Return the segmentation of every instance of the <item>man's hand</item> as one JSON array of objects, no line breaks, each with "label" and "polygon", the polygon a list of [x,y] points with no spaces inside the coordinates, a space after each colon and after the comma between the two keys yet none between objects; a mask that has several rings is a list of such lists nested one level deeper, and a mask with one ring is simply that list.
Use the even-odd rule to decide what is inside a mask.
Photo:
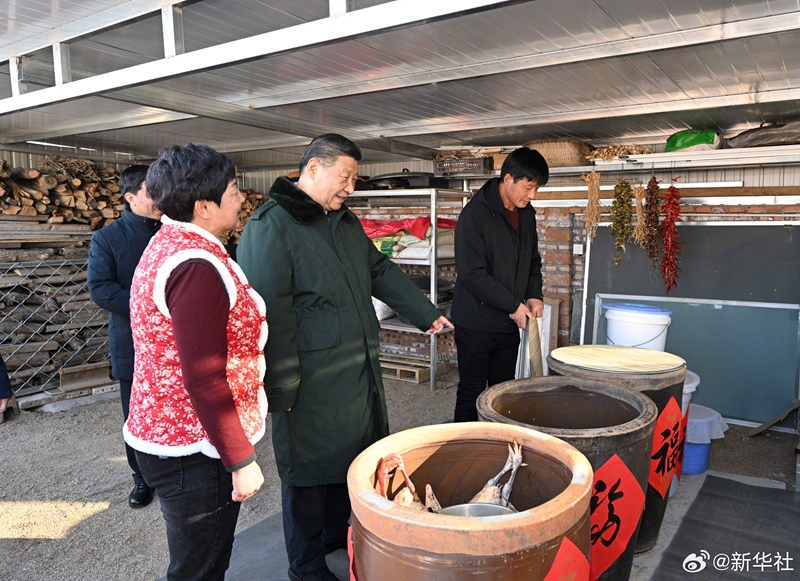
[{"label": "man's hand", "polygon": [[537,318],[541,318],[543,315],[544,305],[543,301],[535,298],[530,298],[525,301],[526,306],[530,310],[532,317]]},{"label": "man's hand", "polygon": [[521,329],[525,329],[527,319],[532,316],[531,312],[528,307],[524,304],[520,303],[517,309],[514,313],[509,314],[509,316],[517,325]]},{"label": "man's hand", "polygon": [[431,333],[435,334],[441,332],[445,327],[449,327],[450,329],[454,328],[453,324],[444,316],[441,316],[433,322],[427,333]]},{"label": "man's hand", "polygon": [[233,487],[232,496],[232,500],[236,502],[241,502],[253,496],[260,488],[264,482],[264,478],[260,468],[256,462],[252,462],[243,468],[232,473]]}]

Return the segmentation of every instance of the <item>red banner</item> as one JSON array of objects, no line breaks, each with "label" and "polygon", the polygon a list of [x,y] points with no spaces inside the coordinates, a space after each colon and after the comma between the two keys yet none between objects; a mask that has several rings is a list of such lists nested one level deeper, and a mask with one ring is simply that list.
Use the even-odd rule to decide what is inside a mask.
[{"label": "red banner", "polygon": [[590,581],[594,581],[604,573],[620,556],[625,550],[638,525],[644,507],[645,495],[639,483],[624,462],[615,454],[594,473],[593,494],[590,503],[591,518]]},{"label": "red banner", "polygon": [[589,581],[589,563],[583,552],[572,542],[565,536],[563,538],[554,562],[544,581]]},{"label": "red banner", "polygon": [[662,498],[666,498],[672,479],[673,474],[679,473],[683,458],[683,452],[685,436],[685,426],[682,430],[683,418],[680,406],[672,396],[668,403],[661,412],[656,421],[651,456],[650,470],[648,480],[649,484],[658,491]]}]

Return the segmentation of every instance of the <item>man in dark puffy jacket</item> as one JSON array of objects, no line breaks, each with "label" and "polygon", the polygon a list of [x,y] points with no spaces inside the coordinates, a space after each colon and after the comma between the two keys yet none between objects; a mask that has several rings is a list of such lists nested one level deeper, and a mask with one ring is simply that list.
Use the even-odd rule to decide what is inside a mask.
[{"label": "man in dark puffy jacket", "polygon": [[[109,336],[113,376],[120,382],[120,393],[124,417],[127,421],[133,376],[134,350],[130,322],[130,288],[136,266],[151,238],[159,230],[161,213],[154,205],[146,190],[145,182],[148,166],[136,165],[128,168],[120,175],[120,190],[124,195],[126,206],[122,217],[94,234],[91,243],[88,270],[88,285],[91,297],[96,304],[109,312]],[[147,506],[152,500],[153,490],[144,482],[133,450],[125,444],[128,463],[133,471],[134,487],[129,496],[129,506],[136,508]]]},{"label": "man in dark puffy jacket", "polygon": [[530,205],[539,187],[544,186],[549,179],[549,168],[540,153],[525,147],[512,151],[503,164],[500,177],[489,180],[464,208],[458,220],[455,235],[455,254],[458,277],[455,288],[451,316],[454,325],[460,380],[458,386],[454,417],[455,422],[477,420],[476,399],[485,388],[514,378],[519,341],[519,329],[525,329],[527,317],[542,317],[543,309],[541,259],[538,249],[535,209]]}]

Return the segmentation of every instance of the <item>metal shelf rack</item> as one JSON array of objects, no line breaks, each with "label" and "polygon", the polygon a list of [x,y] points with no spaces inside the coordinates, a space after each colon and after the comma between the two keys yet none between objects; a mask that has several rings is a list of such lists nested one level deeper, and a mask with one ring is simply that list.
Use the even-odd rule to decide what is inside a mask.
[{"label": "metal shelf rack", "polygon": [[[432,225],[437,225],[438,209],[449,207],[463,207],[472,195],[472,192],[437,188],[357,191],[348,197],[348,206],[352,208],[375,207],[377,208],[391,206],[424,208],[429,210]],[[431,259],[392,259],[395,263],[411,265],[430,266],[431,274],[431,301],[437,306],[438,266],[455,264],[455,259],[439,259],[437,255],[438,249],[438,228],[433,227],[431,234]],[[430,382],[431,392],[436,390],[437,352],[437,335],[433,334],[429,336],[430,346],[430,363],[431,367]],[[420,334],[424,332],[395,318],[380,321],[382,329]]]}]

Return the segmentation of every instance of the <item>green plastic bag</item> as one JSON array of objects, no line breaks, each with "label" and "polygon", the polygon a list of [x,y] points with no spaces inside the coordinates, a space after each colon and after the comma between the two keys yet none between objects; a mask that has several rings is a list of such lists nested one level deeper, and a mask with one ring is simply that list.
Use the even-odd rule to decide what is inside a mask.
[{"label": "green plastic bag", "polygon": [[692,129],[678,132],[670,136],[667,140],[665,148],[665,152],[670,152],[692,148],[699,149],[715,149],[718,142],[718,138],[714,130],[706,129],[696,130]]}]

